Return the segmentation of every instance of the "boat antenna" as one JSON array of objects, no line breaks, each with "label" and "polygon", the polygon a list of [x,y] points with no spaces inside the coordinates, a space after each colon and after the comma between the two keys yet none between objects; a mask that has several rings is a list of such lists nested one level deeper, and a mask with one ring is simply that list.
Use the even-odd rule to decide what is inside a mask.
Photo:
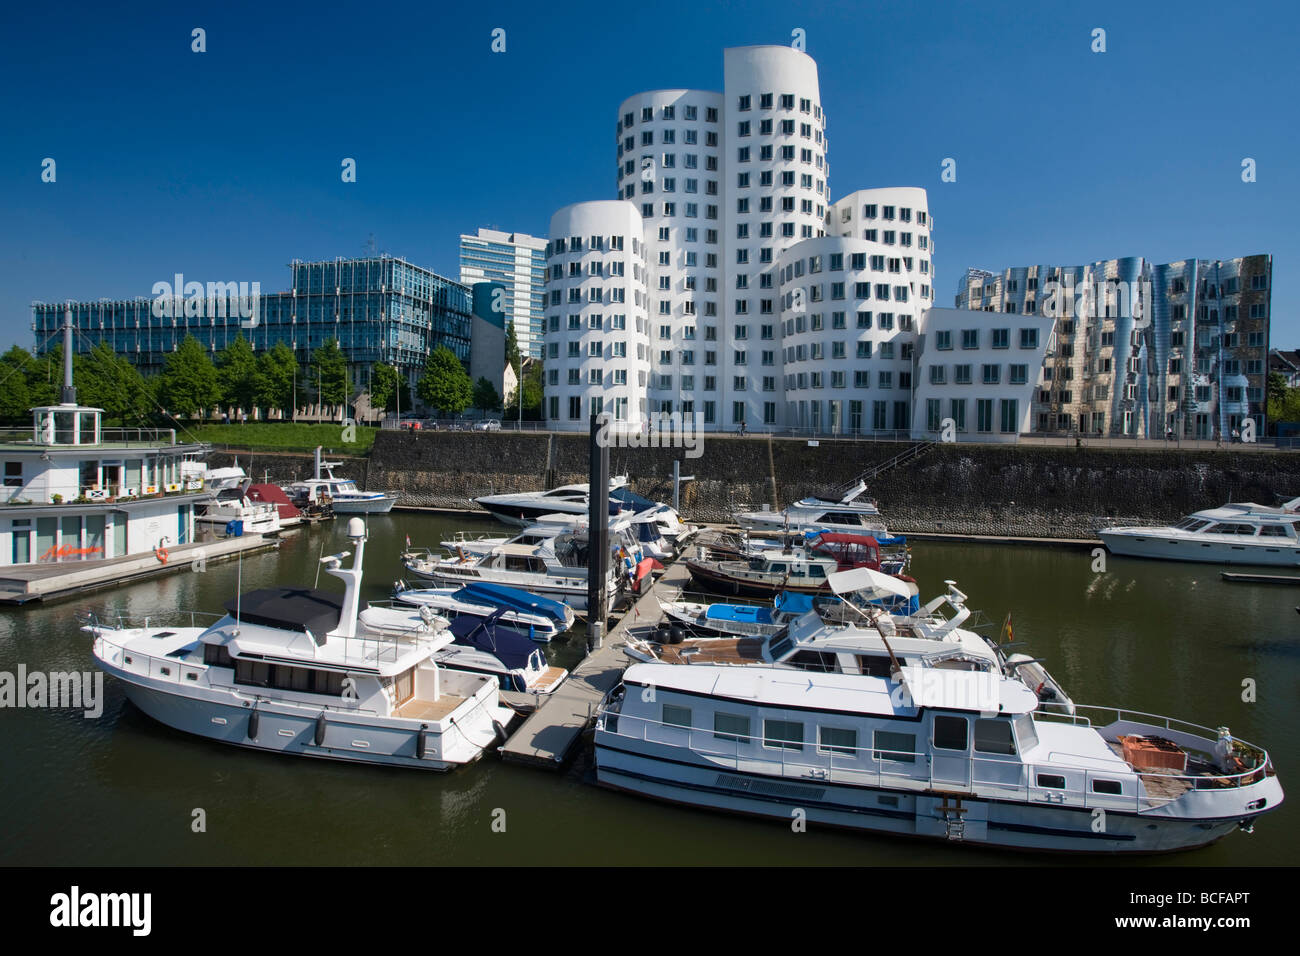
[{"label": "boat antenna", "polygon": [[322,540],[319,553],[315,579],[313,587],[314,589],[318,587],[320,570],[323,562],[323,554],[325,541]]}]

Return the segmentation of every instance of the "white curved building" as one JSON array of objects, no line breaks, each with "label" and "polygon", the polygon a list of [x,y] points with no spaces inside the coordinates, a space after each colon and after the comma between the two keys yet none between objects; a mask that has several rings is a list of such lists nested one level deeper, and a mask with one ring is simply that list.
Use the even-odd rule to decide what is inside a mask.
[{"label": "white curved building", "polygon": [[[890,332],[896,364],[918,313],[933,302],[930,222],[925,190],[908,188],[864,190],[831,204],[826,126],[815,60],[790,46],[769,45],[725,49],[723,93],[673,88],[641,93],[622,101],[616,123],[618,197],[638,212],[644,227],[646,386],[637,398],[644,399],[642,412],[695,415],[706,430],[806,428],[840,422],[842,430],[873,430],[874,401],[888,402],[881,431],[909,429],[911,409],[897,412],[892,402],[910,399],[895,386],[885,400],[874,395],[877,365],[855,366],[859,339],[838,337],[831,332],[856,332],[857,312],[882,310],[896,317]],[[829,304],[823,329],[784,333],[799,326],[794,312],[786,316],[777,263],[790,248],[832,236],[854,243],[811,247],[788,263],[818,255],[868,256],[853,283],[870,282],[873,301],[876,284],[889,285],[888,306],[854,304],[851,328],[832,329]],[[558,427],[585,427],[585,414],[569,419],[574,368],[593,400],[586,351],[571,355],[567,313],[553,302],[556,291],[567,304],[571,280],[566,259],[557,277],[554,257],[549,264],[547,344],[547,417]],[[815,338],[823,355],[845,347],[844,369],[822,369],[827,382],[839,370],[850,384],[867,372],[871,387],[832,396],[812,386],[811,358],[791,359],[804,367],[784,369],[785,355],[811,354]],[[874,363],[880,330],[874,323],[868,334]],[[907,372],[891,366],[885,382],[906,380]],[[552,223],[552,245],[572,229]],[[878,238],[864,246],[863,231],[878,229]],[[895,288],[906,288],[905,301],[895,301]]]},{"label": "white curved building", "polygon": [[780,292],[780,338],[784,375],[784,427],[854,434],[892,432],[906,434],[911,428],[911,403],[918,317],[923,308],[913,294],[896,248],[861,239],[826,237],[802,241],[779,255],[776,265]]},{"label": "white curved building", "polygon": [[716,339],[706,346],[705,327],[716,329],[720,313],[723,252],[723,217],[721,189],[724,162],[722,132],[723,97],[721,93],[693,90],[660,90],[634,95],[621,104],[617,123],[618,187],[620,197],[638,207],[644,226],[649,347],[651,366],[647,395],[650,411],[691,413],[699,411],[694,395],[703,384],[706,348],[717,350]]},{"label": "white curved building", "polygon": [[547,257],[545,416],[552,427],[587,430],[590,414],[608,412],[617,420],[638,428],[645,417],[649,368],[646,280],[642,219],[637,207],[627,201],[586,201],[561,208],[551,217]]}]

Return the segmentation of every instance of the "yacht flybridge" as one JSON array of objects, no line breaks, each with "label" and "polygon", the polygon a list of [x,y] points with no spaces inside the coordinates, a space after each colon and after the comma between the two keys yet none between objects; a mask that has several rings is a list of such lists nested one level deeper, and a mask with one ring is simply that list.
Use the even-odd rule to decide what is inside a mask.
[{"label": "yacht flybridge", "polygon": [[1225,564],[1244,564],[1300,567],[1300,496],[1277,507],[1248,503],[1231,504],[1194,513],[1173,526],[1157,527],[1114,527],[1101,530],[1098,534],[1111,552],[1122,555]]},{"label": "yacht flybridge", "polygon": [[598,710],[595,735],[596,782],[611,788],[683,804],[788,820],[798,810],[812,823],[1021,849],[1078,852],[1140,853],[1188,849],[1210,843],[1282,804],[1283,792],[1266,751],[1218,729],[1113,708],[1045,706],[1032,687],[962,641],[934,654],[912,645],[936,646],[934,639],[915,641],[878,631],[879,652],[852,645],[818,647],[810,642],[807,666],[792,666],[775,648],[750,661],[699,656],[685,664],[660,660],[633,664]]},{"label": "yacht flybridge", "polygon": [[836,499],[810,496],[780,511],[765,510],[736,513],[736,522],[746,530],[767,533],[794,532],[817,530],[886,536],[887,530],[875,500],[861,498],[867,487],[865,481],[860,481]]},{"label": "yacht flybridge", "polygon": [[93,654],[100,669],[124,683],[128,698],[149,716],[179,730],[246,747],[307,756],[437,770],[471,762],[503,735],[513,712],[501,706],[497,678],[440,668],[436,658],[455,638],[445,627],[385,635],[358,625],[365,530],[362,519],[351,518],[347,532],[356,552],[351,568],[341,567],[347,551],[321,559],[327,573],[344,581],[343,595],[311,588],[264,588],[229,601],[225,614],[208,627],[104,624],[92,619],[84,627],[93,637]]}]

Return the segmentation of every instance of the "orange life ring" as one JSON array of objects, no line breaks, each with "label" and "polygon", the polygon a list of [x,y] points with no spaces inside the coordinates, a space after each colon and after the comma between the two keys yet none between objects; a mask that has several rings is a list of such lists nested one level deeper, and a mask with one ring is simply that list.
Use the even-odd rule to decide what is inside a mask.
[{"label": "orange life ring", "polygon": [[161,564],[166,564],[168,559],[168,553],[165,547],[155,547],[154,552],[155,556]]}]

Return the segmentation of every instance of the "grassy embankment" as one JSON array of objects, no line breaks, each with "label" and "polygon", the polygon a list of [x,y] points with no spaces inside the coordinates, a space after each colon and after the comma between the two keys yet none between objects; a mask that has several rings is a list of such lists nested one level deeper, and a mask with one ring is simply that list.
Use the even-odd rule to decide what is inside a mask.
[{"label": "grassy embankment", "polygon": [[178,439],[192,438],[218,446],[227,446],[262,451],[309,452],[320,444],[328,453],[362,456],[369,454],[380,428],[356,425],[354,441],[348,442],[343,441],[343,426],[336,424],[270,423],[256,423],[223,425],[219,424],[193,425],[178,433]]}]

